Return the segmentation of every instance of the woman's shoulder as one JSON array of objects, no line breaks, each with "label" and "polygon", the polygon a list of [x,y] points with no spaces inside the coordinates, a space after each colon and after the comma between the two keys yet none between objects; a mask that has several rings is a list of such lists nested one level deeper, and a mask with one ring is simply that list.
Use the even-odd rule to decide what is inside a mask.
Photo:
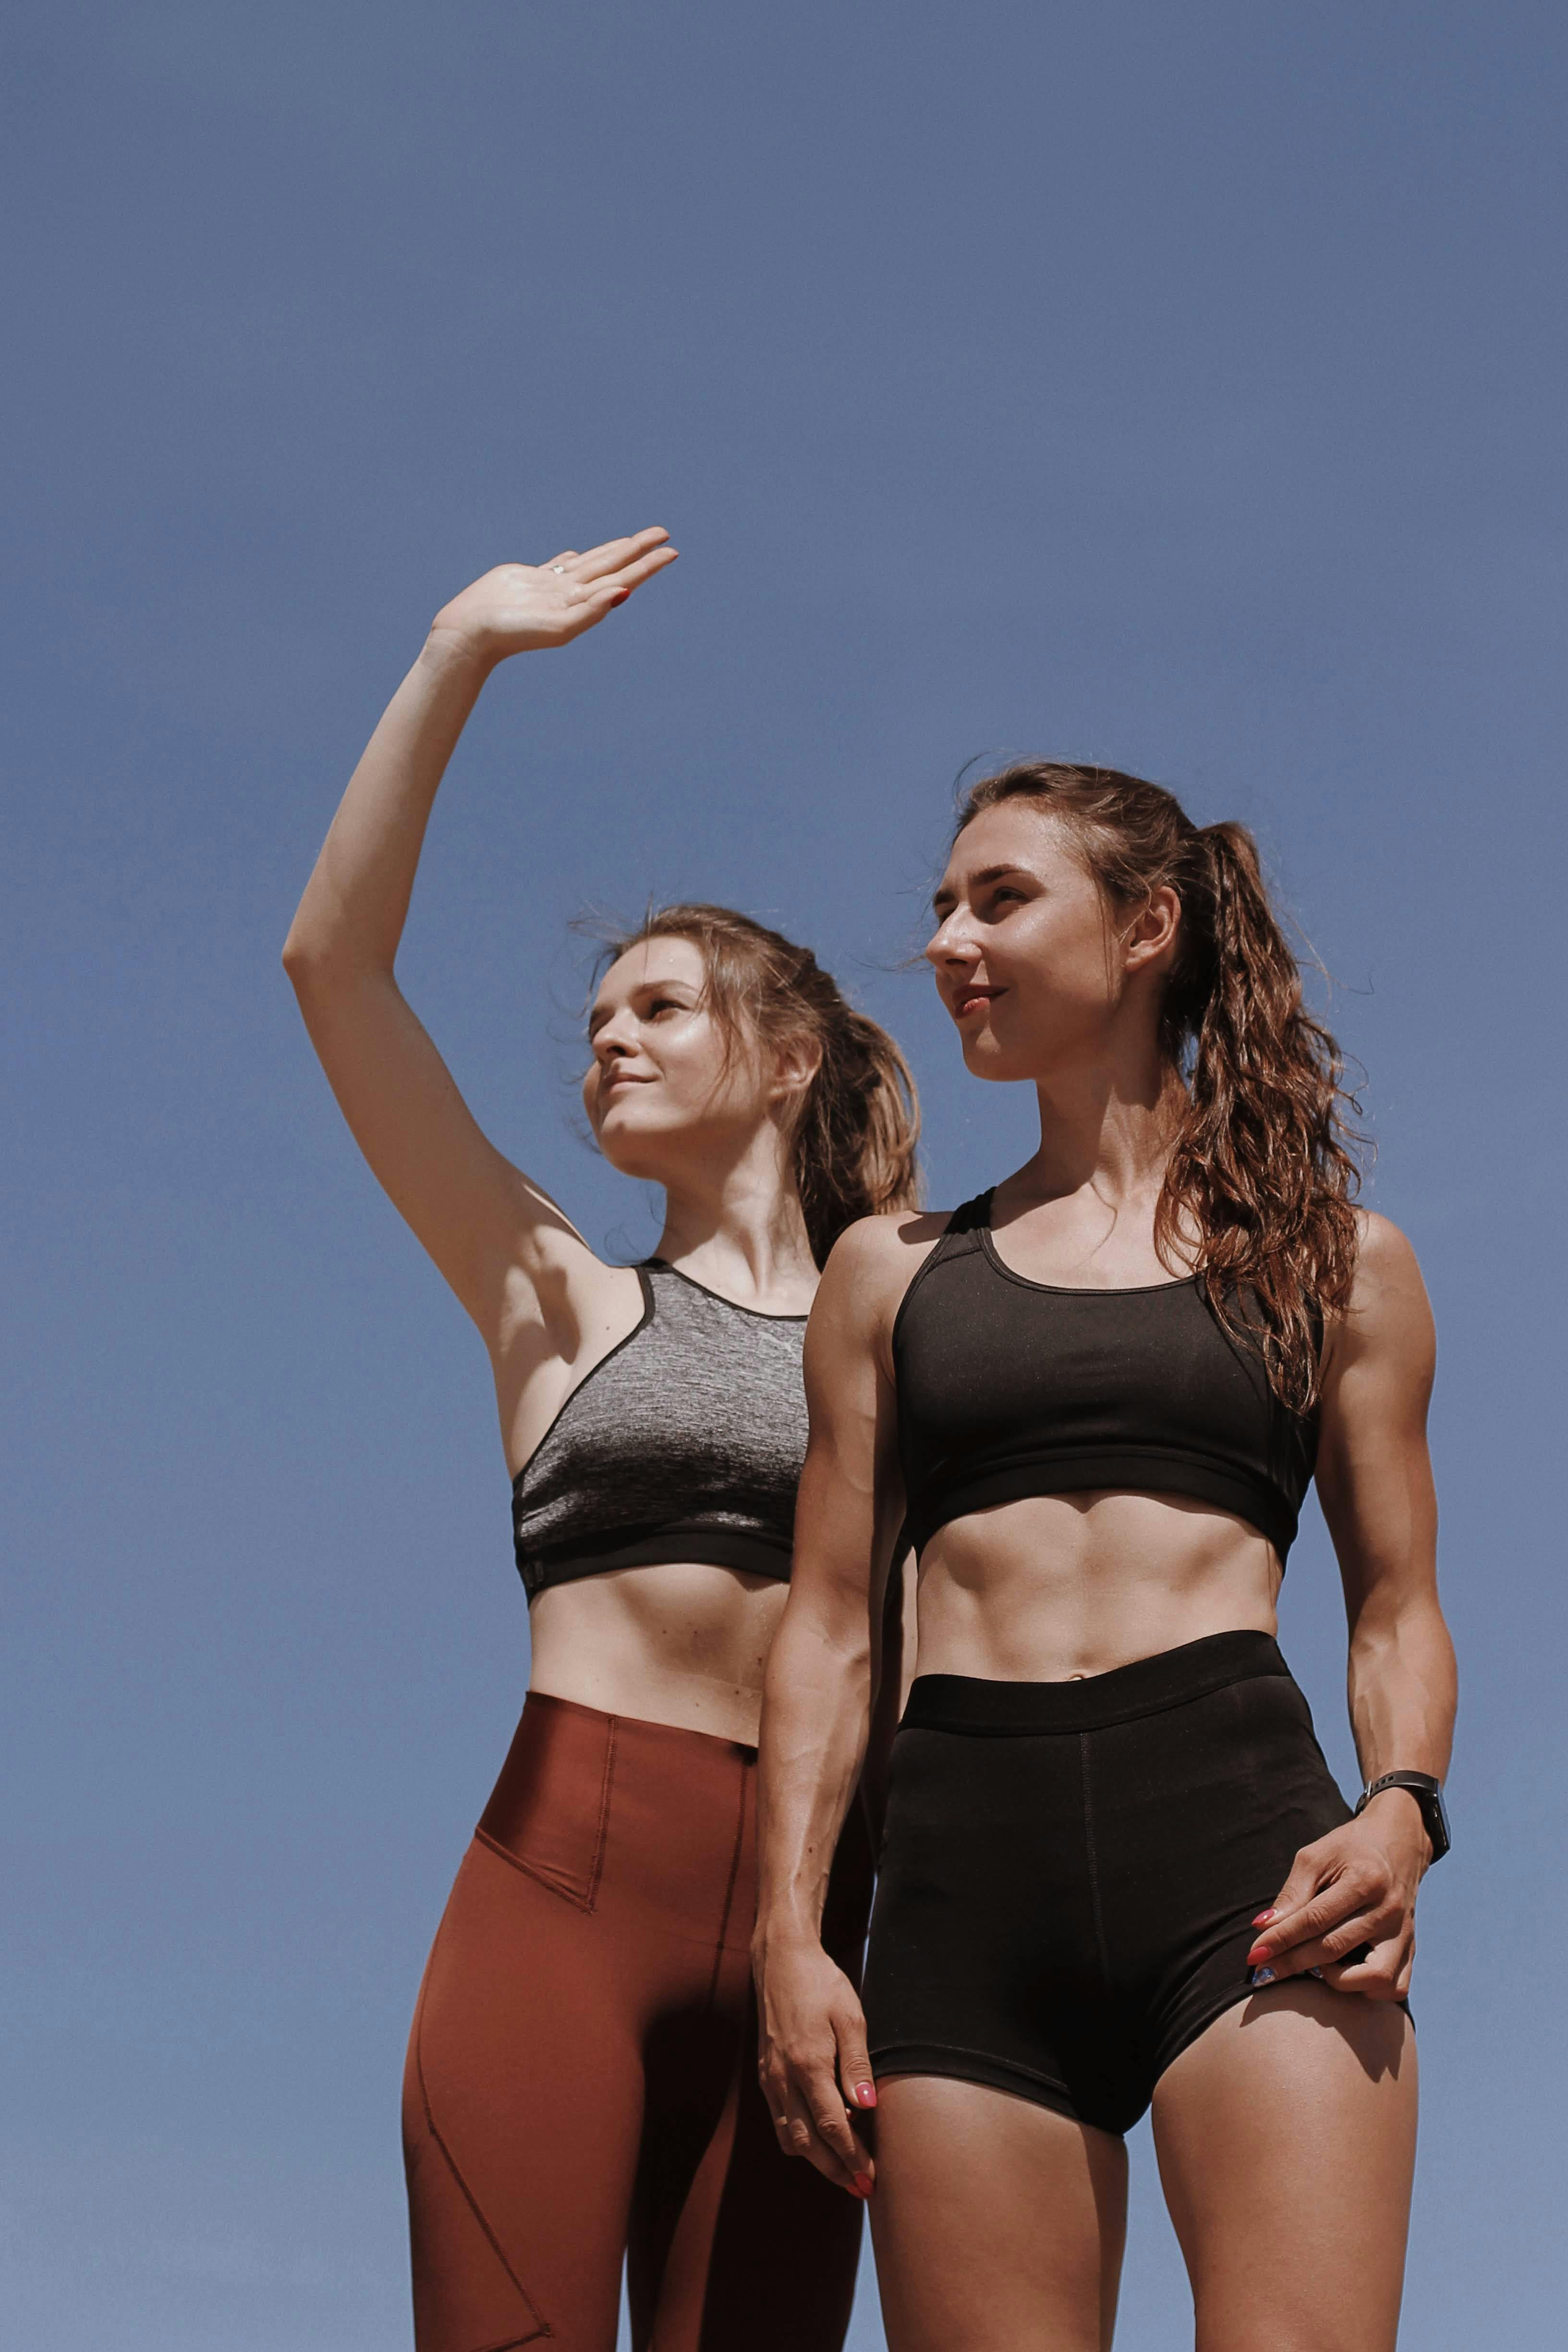
[{"label": "woman's shoulder", "polygon": [[903,1210],[857,1220],[836,1242],[824,1272],[818,1304],[847,1307],[858,1322],[888,1329],[910,1286],[943,1236],[955,1213],[948,1210]]},{"label": "woman's shoulder", "polygon": [[1386,1294],[1415,1291],[1426,1297],[1415,1246],[1402,1229],[1384,1214],[1359,1207],[1353,1211],[1356,1227],[1356,1257],[1351,1300],[1352,1308],[1365,1306]]}]

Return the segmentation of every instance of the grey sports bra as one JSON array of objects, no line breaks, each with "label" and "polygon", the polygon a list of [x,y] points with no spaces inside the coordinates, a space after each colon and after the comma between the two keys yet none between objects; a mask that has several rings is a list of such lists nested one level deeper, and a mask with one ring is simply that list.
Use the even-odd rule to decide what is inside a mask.
[{"label": "grey sports bra", "polygon": [[637,1266],[645,1305],[638,1325],[574,1390],[513,1486],[512,1516],[517,1564],[530,1598],[552,1584],[625,1567],[691,1560],[788,1580],[795,1491],[805,1454],[807,1424],[801,1369],[805,1317],[773,1317],[739,1307],[655,1258]]}]

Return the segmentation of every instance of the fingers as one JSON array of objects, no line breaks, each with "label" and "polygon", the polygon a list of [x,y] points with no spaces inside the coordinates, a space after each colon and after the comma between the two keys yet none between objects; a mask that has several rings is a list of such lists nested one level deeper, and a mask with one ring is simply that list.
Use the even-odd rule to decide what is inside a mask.
[{"label": "fingers", "polygon": [[1315,1846],[1309,1845],[1298,1852],[1287,1879],[1270,1906],[1258,1916],[1253,1924],[1260,1927],[1267,1926],[1271,1929],[1268,1941],[1274,1942],[1279,1931],[1279,1926],[1305,1906],[1319,1890],[1321,1874],[1321,1859]]},{"label": "fingers", "polygon": [[569,601],[606,610],[612,605],[624,601],[637,586],[678,560],[678,550],[661,545],[615,571],[579,583],[569,592]]},{"label": "fingers", "polygon": [[1408,1997],[1415,1953],[1414,1928],[1406,1922],[1397,1933],[1382,1942],[1363,1943],[1347,1960],[1323,1966],[1322,1979],[1337,1990],[1358,1994],[1370,2000],[1389,2002],[1401,2000]]},{"label": "fingers", "polygon": [[617,538],[569,559],[579,582],[593,582],[611,572],[619,572],[651,550],[668,541],[668,532],[656,526],[626,537]]},{"label": "fingers", "polygon": [[838,2062],[838,2080],[844,2104],[850,2110],[868,2111],[877,2105],[877,2092],[867,2047],[867,2038],[863,2016],[858,2011],[854,2016],[834,2020]]},{"label": "fingers", "polygon": [[1254,1924],[1261,1930],[1247,1957],[1254,1970],[1271,1969],[1278,1979],[1331,1960],[1339,1960],[1372,1934],[1385,1934],[1405,1907],[1373,1859],[1365,1856],[1343,1857],[1321,1846],[1302,1849],[1275,1905],[1258,1916]]},{"label": "fingers", "polygon": [[871,2157],[850,2126],[829,2059],[788,2068],[774,2055],[761,2066],[760,2078],[779,2141],[786,2154],[805,2158],[834,2183],[860,2198],[870,2194],[875,2171]]}]

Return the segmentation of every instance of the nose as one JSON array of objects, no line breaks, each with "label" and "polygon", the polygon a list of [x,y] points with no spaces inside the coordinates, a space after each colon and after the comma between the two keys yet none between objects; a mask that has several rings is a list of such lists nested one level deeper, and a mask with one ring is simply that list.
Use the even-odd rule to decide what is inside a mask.
[{"label": "nose", "polygon": [[974,944],[967,936],[967,909],[955,906],[943,918],[922,952],[935,969],[973,961],[978,953]]},{"label": "nose", "polygon": [[637,1045],[635,1021],[628,1008],[624,1008],[599,1026],[592,1040],[592,1052],[602,1066],[615,1058],[626,1056],[637,1052]]}]

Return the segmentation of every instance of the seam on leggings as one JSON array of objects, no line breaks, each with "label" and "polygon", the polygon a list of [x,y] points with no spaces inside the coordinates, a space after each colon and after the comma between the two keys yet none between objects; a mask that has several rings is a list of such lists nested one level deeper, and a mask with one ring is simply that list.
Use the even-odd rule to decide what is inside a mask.
[{"label": "seam on leggings", "polygon": [[574,1892],[557,1877],[547,1874],[496,1841],[480,1828],[474,1832],[477,1843],[548,1892],[586,1914],[592,1914],[595,1906],[594,1892],[597,1879],[590,1878],[590,1893],[585,1895]]},{"label": "seam on leggings", "polygon": [[1080,1765],[1087,1863],[1096,1942],[1102,1975],[1109,1987],[1110,1979],[1110,1967],[1104,1926],[1091,1801],[1089,1765],[1090,1734],[1079,1733]]},{"label": "seam on leggings", "polygon": [[590,1871],[588,1894],[585,1908],[591,1912],[595,1908],[606,1848],[618,1726],[618,1718],[611,1715],[607,1720],[607,1731],[598,1824],[595,1851]]},{"label": "seam on leggings", "polygon": [[746,1767],[738,1768],[739,1801],[731,1858],[720,1920],[713,1964],[707,1999],[707,2008],[710,2011],[717,1997],[718,1982],[725,1948],[729,1921],[743,1849],[747,1789]]},{"label": "seam on leggings", "polygon": [[475,1841],[543,1888],[588,1915],[595,1913],[607,1843],[607,1832],[611,1802],[617,1718],[607,1717],[605,1761],[594,1845],[584,1891],[580,1893],[564,1881],[564,1874],[551,1872],[501,1843],[480,1825],[474,1831]]},{"label": "seam on leggings", "polygon": [[415,2055],[426,2124],[431,2141],[443,2158],[493,2252],[535,2324],[528,2333],[500,2340],[482,2352],[510,2352],[510,2347],[553,2336],[554,2332],[538,2308],[510,2262],[435,2121],[423,2064],[422,2032],[423,2000],[416,2023]]}]

